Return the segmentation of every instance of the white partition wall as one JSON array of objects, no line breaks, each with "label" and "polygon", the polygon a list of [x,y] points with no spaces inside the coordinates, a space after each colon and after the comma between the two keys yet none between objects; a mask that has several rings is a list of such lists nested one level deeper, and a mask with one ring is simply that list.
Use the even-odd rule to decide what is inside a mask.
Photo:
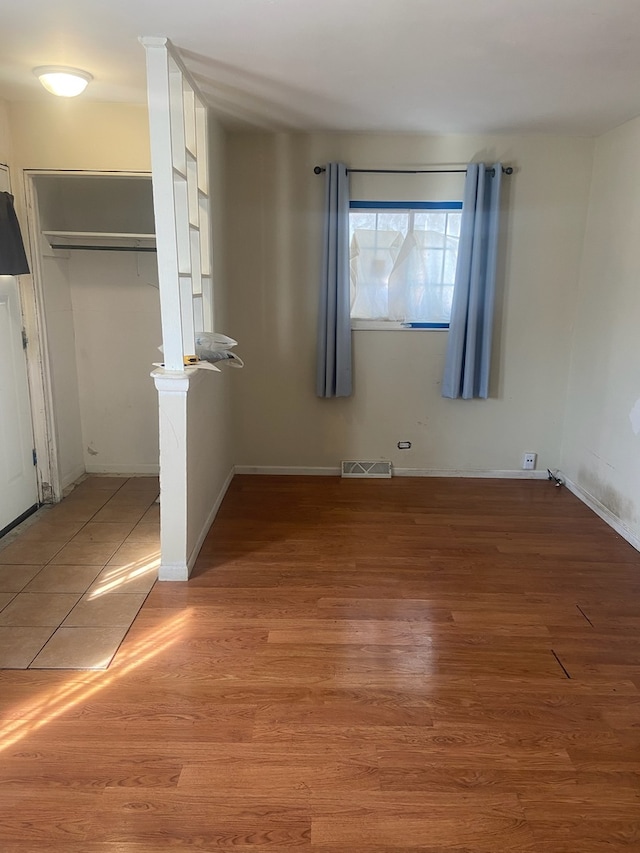
[{"label": "white partition wall", "polygon": [[192,413],[201,411],[201,399],[209,415],[218,393],[214,387],[220,374],[197,370],[195,363],[195,332],[213,330],[213,296],[211,228],[209,208],[207,109],[194,83],[168,38],[141,38],[147,57],[149,116],[164,365],[152,374],[158,391],[160,420],[161,556],[160,580],[186,580],[230,477],[220,486],[219,465],[210,457],[210,439],[194,428]]},{"label": "white partition wall", "polygon": [[180,372],[195,354],[194,331],[213,331],[213,294],[209,199],[207,109],[188,73],[167,38],[141,38],[146,49],[151,150],[165,369]]}]

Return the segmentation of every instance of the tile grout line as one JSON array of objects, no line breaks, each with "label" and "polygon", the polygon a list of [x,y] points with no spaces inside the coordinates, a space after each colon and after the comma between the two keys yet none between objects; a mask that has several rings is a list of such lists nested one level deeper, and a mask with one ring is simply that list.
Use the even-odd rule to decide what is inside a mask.
[{"label": "tile grout line", "polygon": [[[52,566],[54,560],[61,552],[66,547],[80,534],[111,501],[114,497],[120,493],[131,479],[127,476],[115,491],[111,493],[106,501],[87,519],[81,525],[47,561],[41,566],[33,577],[29,579],[22,589],[11,593],[11,598],[2,610],[17,598],[45,569]],[[26,665],[16,668],[22,671],[30,670],[34,662],[63,626],[66,621],[82,601],[91,585],[95,582],[95,577],[83,592],[77,593],[78,599],[61,621],[57,626],[22,626],[28,628],[54,628],[50,634]],[[150,588],[145,593],[142,601],[128,625],[120,626],[104,626],[105,628],[116,627],[124,627],[124,633],[113,653],[105,669],[110,665],[129,632],[142,607],[150,594]],[[98,569],[97,576],[106,569],[110,561],[125,543],[131,532],[130,530],[126,536],[116,543],[104,563],[95,564]],[[139,519],[134,523],[132,530],[139,524],[146,513],[153,507],[154,503],[150,502]],[[52,594],[45,591],[28,593],[32,595],[41,595]],[[63,667],[74,670],[79,667]],[[124,595],[129,593],[113,593],[117,595]],[[91,626],[69,626],[81,628]],[[82,667],[82,669],[94,669],[91,667]],[[62,569],[65,564],[58,564]],[[6,626],[10,627],[22,627],[20,626]]]},{"label": "tile grout line", "polygon": [[[120,492],[120,491],[131,478],[127,477],[121,485],[110,496],[103,506],[98,509],[95,513],[82,523],[81,527],[67,540],[66,544],[79,533],[83,530],[114,496]],[[44,520],[39,518],[34,520],[25,530],[18,533],[15,538],[4,543],[0,542],[0,553],[12,544],[19,541],[20,537],[30,529],[38,524],[39,521]],[[60,505],[80,486],[88,480],[82,480],[68,495],[64,495],[58,503],[54,504],[48,504],[42,505],[50,510]],[[44,564],[41,568],[45,568],[55,557],[59,551],[52,555],[48,562]]]},{"label": "tile grout line", "polygon": [[[55,558],[93,519],[109,502],[124,486],[127,481],[132,478],[126,478],[120,487],[114,492],[111,495],[105,503],[90,516],[72,536],[67,539],[64,543],[40,568],[36,574],[28,583],[35,579],[42,571],[50,565]],[[57,504],[53,506],[59,505],[68,497],[73,493],[74,489]],[[20,536],[18,536],[15,540],[7,545],[19,542]],[[115,555],[115,551],[110,555],[109,560]],[[0,552],[5,549],[0,548]],[[102,568],[106,567],[106,562],[105,564]]]}]

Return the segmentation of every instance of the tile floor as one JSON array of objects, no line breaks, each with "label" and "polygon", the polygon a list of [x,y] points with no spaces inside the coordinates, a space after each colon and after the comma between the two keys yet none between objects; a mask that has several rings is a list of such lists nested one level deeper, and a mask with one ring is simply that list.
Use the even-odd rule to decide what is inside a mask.
[{"label": "tile floor", "polygon": [[125,478],[90,476],[82,482],[58,505],[40,510],[18,528],[0,540],[0,669],[106,669],[131,625],[155,581],[159,562],[159,528],[158,481],[156,477]]}]

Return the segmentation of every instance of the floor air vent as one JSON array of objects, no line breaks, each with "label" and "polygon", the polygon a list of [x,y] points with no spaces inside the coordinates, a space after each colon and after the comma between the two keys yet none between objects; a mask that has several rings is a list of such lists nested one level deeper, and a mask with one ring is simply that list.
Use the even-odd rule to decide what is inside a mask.
[{"label": "floor air vent", "polygon": [[376,461],[342,461],[341,477],[346,478],[391,478],[392,474],[390,462]]}]

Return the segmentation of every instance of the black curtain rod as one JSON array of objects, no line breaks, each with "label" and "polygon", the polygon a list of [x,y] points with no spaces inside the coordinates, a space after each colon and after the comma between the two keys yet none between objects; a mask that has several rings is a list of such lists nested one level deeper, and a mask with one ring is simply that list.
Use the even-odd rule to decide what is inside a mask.
[{"label": "black curtain rod", "polygon": [[[348,173],[390,174],[428,174],[451,173],[466,173],[468,169],[425,169],[413,170],[391,169],[357,169],[347,168]],[[511,175],[514,171],[512,166],[501,167],[504,174]],[[317,175],[326,171],[326,167],[315,166],[313,171]],[[489,172],[493,175],[494,170],[490,168]]]}]

